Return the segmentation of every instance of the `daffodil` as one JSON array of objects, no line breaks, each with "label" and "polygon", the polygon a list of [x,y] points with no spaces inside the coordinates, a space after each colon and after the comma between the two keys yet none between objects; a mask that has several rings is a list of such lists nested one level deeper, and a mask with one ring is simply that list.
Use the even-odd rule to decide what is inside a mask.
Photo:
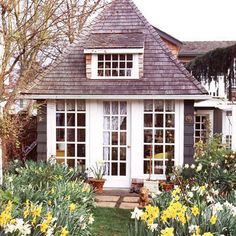
[{"label": "daffodil", "polygon": [[163,230],[161,230],[161,236],[174,236],[174,228],[172,227],[168,227]]},{"label": "daffodil", "polygon": [[67,227],[63,227],[61,231],[60,236],[65,236],[69,235],[69,230],[68,232]]},{"label": "daffodil", "polygon": [[199,215],[200,211],[199,213],[199,208],[196,206],[195,206],[191,208],[192,214],[195,216]]},{"label": "daffodil", "polygon": [[210,219],[210,222],[213,226],[215,224],[217,219],[215,215],[212,215]]},{"label": "daffodil", "polygon": [[69,205],[69,208],[70,212],[74,212],[76,208],[76,204],[72,203]]}]

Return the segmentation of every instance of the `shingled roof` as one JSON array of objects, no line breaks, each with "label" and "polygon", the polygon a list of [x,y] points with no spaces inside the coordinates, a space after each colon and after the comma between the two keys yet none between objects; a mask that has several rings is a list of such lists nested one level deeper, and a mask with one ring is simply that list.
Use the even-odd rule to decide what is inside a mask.
[{"label": "shingled roof", "polygon": [[179,54],[179,56],[199,56],[204,54],[210,51],[218,48],[222,48],[231,46],[235,44],[236,44],[236,41],[184,41],[183,44]]},{"label": "shingled roof", "polygon": [[[192,77],[184,67],[171,53],[160,37],[158,33],[147,21],[132,1],[133,0],[114,0],[89,27],[85,29],[76,42],[69,46],[67,51],[54,64],[51,69],[45,72],[43,76],[38,77],[31,88],[21,93],[35,96],[40,95],[68,95],[200,95],[207,94],[207,92],[196,79]],[[109,80],[101,79],[94,80],[86,78],[86,70],[84,49],[91,47],[98,47],[100,41],[106,48],[110,46],[105,44],[111,41],[111,47],[131,47],[133,43],[135,48],[144,45],[144,73],[142,78],[136,80],[120,79],[113,79]],[[111,35],[115,35],[122,40],[117,40]],[[131,40],[128,43],[127,35]],[[108,35],[107,39],[104,35]]]}]

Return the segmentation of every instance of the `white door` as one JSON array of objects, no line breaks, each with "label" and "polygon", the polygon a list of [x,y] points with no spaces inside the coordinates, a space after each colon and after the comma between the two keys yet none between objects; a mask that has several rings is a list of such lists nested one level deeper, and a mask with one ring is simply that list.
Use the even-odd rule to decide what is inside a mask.
[{"label": "white door", "polygon": [[105,177],[107,180],[105,186],[108,187],[123,187],[125,188],[130,187],[130,137],[129,133],[130,129],[129,120],[129,107],[127,101],[104,101],[103,104],[103,159],[105,163],[106,168],[105,173]]}]

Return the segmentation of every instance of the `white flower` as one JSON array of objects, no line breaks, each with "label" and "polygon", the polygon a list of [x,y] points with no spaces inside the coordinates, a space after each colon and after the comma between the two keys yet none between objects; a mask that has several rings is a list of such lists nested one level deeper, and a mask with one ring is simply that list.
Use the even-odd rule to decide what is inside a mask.
[{"label": "white flower", "polygon": [[214,215],[218,212],[223,210],[223,205],[222,204],[218,202],[219,203],[214,204],[213,207],[213,213]]},{"label": "white flower", "polygon": [[195,168],[195,164],[192,164],[191,167],[191,169],[194,169]]},{"label": "white flower", "polygon": [[149,227],[148,228],[153,232],[157,229],[158,224],[151,224],[147,226]]},{"label": "white flower", "polygon": [[31,233],[31,225],[29,224],[25,224],[20,228],[19,229],[19,230],[21,234],[21,236],[24,236],[32,234]]},{"label": "white flower", "polygon": [[193,192],[192,193],[191,191],[187,193],[187,195],[189,198],[193,198],[194,195]]},{"label": "white flower", "polygon": [[83,222],[84,220],[84,216],[80,216],[79,221],[79,222]]},{"label": "white flower", "polygon": [[188,229],[189,229],[189,233],[192,234],[193,234],[196,235],[194,234],[196,230],[198,227],[197,225],[190,225]]},{"label": "white flower", "polygon": [[226,168],[223,172],[223,173],[227,173],[227,172]]},{"label": "white flower", "polygon": [[202,164],[200,163],[197,167],[196,171],[199,172],[202,170]]},{"label": "white flower", "polygon": [[143,214],[143,211],[139,209],[136,207],[135,208],[133,212],[131,212],[131,219],[135,219],[135,217],[138,221]]},{"label": "white flower", "polygon": [[215,190],[213,189],[211,190],[214,195],[218,195],[219,194],[219,190]]},{"label": "white flower", "polygon": [[53,228],[49,227],[46,233],[46,236],[53,236]]},{"label": "white flower", "polygon": [[185,164],[184,167],[185,168],[189,168],[189,164]]},{"label": "white flower", "polygon": [[83,223],[81,226],[82,231],[83,230],[86,229],[87,226],[86,223]]},{"label": "white flower", "polygon": [[93,224],[94,220],[93,216],[94,215],[90,214],[88,222],[88,224]]},{"label": "white flower", "polygon": [[198,191],[199,190],[199,186],[193,186],[191,190],[194,191]]},{"label": "white flower", "polygon": [[17,230],[15,225],[13,224],[8,224],[6,225],[4,230],[6,234],[11,233],[12,233]]},{"label": "white flower", "polygon": [[206,198],[208,203],[212,203],[215,202],[214,198],[209,195],[208,194]]}]

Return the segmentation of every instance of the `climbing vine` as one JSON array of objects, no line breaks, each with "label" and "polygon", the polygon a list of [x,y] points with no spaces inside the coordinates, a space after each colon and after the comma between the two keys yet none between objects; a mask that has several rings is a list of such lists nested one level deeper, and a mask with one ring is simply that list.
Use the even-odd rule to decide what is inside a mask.
[{"label": "climbing vine", "polygon": [[234,45],[229,47],[223,48],[218,48],[207,53],[201,56],[197,57],[193,60],[188,63],[187,68],[199,81],[203,81],[210,82],[213,80],[216,80],[218,76],[223,76],[224,78],[225,86],[227,90],[229,100],[232,100],[232,84],[235,82],[236,78],[235,72],[236,70],[236,44]]}]

